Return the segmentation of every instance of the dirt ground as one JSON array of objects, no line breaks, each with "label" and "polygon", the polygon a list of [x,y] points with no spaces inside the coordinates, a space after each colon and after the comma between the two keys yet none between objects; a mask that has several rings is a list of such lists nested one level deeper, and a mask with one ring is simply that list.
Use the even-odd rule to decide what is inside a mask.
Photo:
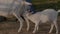
[{"label": "dirt ground", "polygon": [[[30,28],[28,32],[26,29],[26,22],[24,22],[23,27],[21,31],[21,32],[18,33],[17,30],[18,32],[19,24],[21,23],[11,20],[6,20],[8,21],[0,22],[0,34],[34,34],[32,32],[34,27],[34,25],[31,21],[30,26]],[[35,34],[50,34],[48,32],[50,28],[50,24],[48,22],[47,24],[43,24],[39,25],[39,29]],[[57,24],[58,23],[59,30],[59,34],[60,34],[60,26],[59,28],[60,24],[59,21],[60,23],[60,15],[58,18]],[[55,27],[53,31],[51,34],[55,34]]]}]

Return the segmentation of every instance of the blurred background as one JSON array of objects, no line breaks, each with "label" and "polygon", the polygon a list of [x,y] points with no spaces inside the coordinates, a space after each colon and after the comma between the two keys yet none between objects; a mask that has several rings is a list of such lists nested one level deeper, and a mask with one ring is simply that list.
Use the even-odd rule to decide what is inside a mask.
[{"label": "blurred background", "polygon": [[52,8],[57,10],[60,9],[60,0],[32,0],[33,5],[35,9],[35,10],[40,11],[48,8]]}]

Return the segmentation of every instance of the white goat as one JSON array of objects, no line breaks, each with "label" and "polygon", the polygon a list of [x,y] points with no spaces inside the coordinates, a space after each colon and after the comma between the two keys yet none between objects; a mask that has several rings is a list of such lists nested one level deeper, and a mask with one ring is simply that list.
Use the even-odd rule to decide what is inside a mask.
[{"label": "white goat", "polygon": [[37,32],[35,31],[38,30],[39,24],[40,23],[41,24],[42,23],[46,23],[47,21],[52,22],[51,24],[51,28],[49,32],[50,34],[52,32],[54,25],[56,28],[56,34],[58,34],[58,30],[57,21],[58,12],[53,9],[46,9],[41,12],[38,12],[34,14],[30,13],[31,12],[26,11],[25,16],[26,21],[28,24],[28,31],[29,29],[29,21],[27,20],[33,21],[31,22],[35,23],[35,29],[34,27],[33,33]]},{"label": "white goat", "polygon": [[[0,0],[0,1],[2,1],[2,6],[0,5],[0,7],[1,9],[0,9],[0,16],[8,17],[7,18],[11,16],[15,16],[19,21],[20,22],[20,27],[18,31],[21,31],[22,28],[22,22],[23,22],[23,19],[21,18],[21,15],[24,12],[21,10],[23,6],[22,1],[19,2],[17,2],[17,0],[13,0],[13,3],[12,3],[12,0],[10,0],[11,3],[10,3],[9,2],[7,3],[8,0],[5,0],[5,3],[4,3],[4,0],[2,1],[2,0]],[[4,4],[6,4],[5,6]],[[9,5],[11,5],[9,6]],[[11,3],[12,3],[12,4]],[[7,8],[7,9],[6,8]]]},{"label": "white goat", "polygon": [[[4,0],[0,0],[2,4],[7,4],[5,5],[0,6],[1,10],[0,8],[0,16],[6,16],[4,17],[15,16],[20,22],[20,29],[19,27],[18,32],[20,32],[22,28],[23,24],[22,25],[23,19],[21,17],[21,16],[24,12],[23,11],[25,6],[24,7],[24,3],[26,5],[30,5],[31,4],[27,2],[22,0],[13,0],[15,1],[11,4],[12,0]],[[12,7],[11,5],[9,9],[9,6],[8,8],[9,4],[12,5]],[[12,9],[12,11],[9,10]],[[7,8],[6,10],[4,9]],[[10,3],[8,2],[10,1]]]},{"label": "white goat", "polygon": [[[28,11],[24,8],[26,8],[26,6],[33,5],[31,3],[24,1],[22,1],[23,6],[24,4],[23,9],[21,9],[19,10]],[[24,25],[22,24],[21,24],[20,23],[20,27],[18,31],[19,33],[21,30],[22,26],[21,25]],[[27,31],[29,27],[28,25],[28,21],[27,23]],[[24,13],[23,14],[24,16]],[[26,19],[26,18],[25,17],[25,19]]]}]

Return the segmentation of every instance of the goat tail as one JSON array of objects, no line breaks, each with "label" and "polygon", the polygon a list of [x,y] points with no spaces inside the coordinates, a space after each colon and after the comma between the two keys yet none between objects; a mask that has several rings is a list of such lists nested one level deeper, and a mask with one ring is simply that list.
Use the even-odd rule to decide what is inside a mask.
[{"label": "goat tail", "polygon": [[57,11],[59,14],[60,10]]}]

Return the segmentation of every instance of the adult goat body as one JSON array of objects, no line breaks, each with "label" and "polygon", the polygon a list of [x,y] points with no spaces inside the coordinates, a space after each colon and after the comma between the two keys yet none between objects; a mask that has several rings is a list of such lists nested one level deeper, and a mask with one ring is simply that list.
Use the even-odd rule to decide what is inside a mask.
[{"label": "adult goat body", "polygon": [[[9,18],[9,16],[14,16],[18,19],[20,23],[20,28],[19,26],[18,32],[20,32],[22,28],[23,24],[23,18],[22,20],[21,16],[24,12],[24,4],[27,4],[28,6],[29,3],[25,1],[25,2],[22,0],[0,0],[0,16],[3,16]],[[23,10],[22,11],[22,9],[23,9]]]}]

